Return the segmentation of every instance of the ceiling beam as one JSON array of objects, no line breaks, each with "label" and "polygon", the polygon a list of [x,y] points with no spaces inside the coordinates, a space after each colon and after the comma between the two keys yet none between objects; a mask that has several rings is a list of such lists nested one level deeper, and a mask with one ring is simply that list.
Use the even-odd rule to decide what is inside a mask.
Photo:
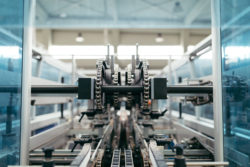
[{"label": "ceiling beam", "polygon": [[36,12],[35,10],[36,14],[36,18],[35,16],[36,21],[38,21],[40,23],[45,23],[47,21],[48,17],[48,13],[44,7],[39,0],[38,2],[37,0],[36,8]]},{"label": "ceiling beam", "polygon": [[206,8],[210,5],[210,1],[208,0],[199,0],[188,14],[188,16],[187,14],[184,21],[185,25],[190,25],[201,13]]},{"label": "ceiling beam", "polygon": [[[114,22],[113,18],[93,17],[75,17],[59,18],[51,17],[44,23],[38,22],[37,27],[39,28],[43,28],[64,29],[81,29],[85,28],[89,29],[94,28],[123,28],[121,29],[128,28],[145,28],[145,27],[153,29],[158,28],[158,29],[163,28],[167,29],[168,28],[172,29],[176,28],[180,29],[180,27],[184,25],[181,19],[175,20],[159,18],[154,17],[148,18],[140,18],[136,19],[130,18],[119,18],[119,19],[115,25]],[[210,28],[210,24],[204,24],[200,23],[202,24],[198,24],[191,26],[188,25],[184,27],[186,28]]]},{"label": "ceiling beam", "polygon": [[164,4],[169,3],[169,1],[164,0],[160,2],[157,3],[146,0],[141,0],[142,2],[148,5],[152,8],[159,10],[160,10],[166,14],[169,14],[169,10],[163,7]]},{"label": "ceiling beam", "polygon": [[115,24],[117,22],[119,18],[118,19],[117,5],[117,1],[115,0],[113,0],[111,1],[112,5],[111,8],[112,10],[113,20]]}]

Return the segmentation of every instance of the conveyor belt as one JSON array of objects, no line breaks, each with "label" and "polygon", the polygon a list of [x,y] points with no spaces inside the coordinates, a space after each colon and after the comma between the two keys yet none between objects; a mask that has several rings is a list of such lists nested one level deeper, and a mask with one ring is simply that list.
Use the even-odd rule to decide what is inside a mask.
[{"label": "conveyor belt", "polygon": [[114,149],[113,154],[112,160],[111,167],[120,167],[120,159],[121,151],[117,149]]},{"label": "conveyor belt", "polygon": [[128,149],[124,151],[125,157],[125,167],[134,167],[133,160],[132,151],[129,149]]}]

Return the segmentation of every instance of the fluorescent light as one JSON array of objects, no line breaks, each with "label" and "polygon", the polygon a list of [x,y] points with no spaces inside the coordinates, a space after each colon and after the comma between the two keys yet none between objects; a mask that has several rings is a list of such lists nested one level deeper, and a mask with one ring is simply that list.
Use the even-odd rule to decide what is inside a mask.
[{"label": "fluorescent light", "polygon": [[84,39],[81,33],[79,33],[75,40],[77,41],[75,42],[83,42],[84,40]]},{"label": "fluorescent light", "polygon": [[161,33],[158,33],[156,39],[155,37],[155,42],[160,43],[164,41],[164,38],[163,38]]}]

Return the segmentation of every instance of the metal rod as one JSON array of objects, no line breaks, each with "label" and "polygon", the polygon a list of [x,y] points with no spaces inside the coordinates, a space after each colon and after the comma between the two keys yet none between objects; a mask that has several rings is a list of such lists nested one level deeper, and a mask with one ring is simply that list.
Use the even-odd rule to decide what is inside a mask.
[{"label": "metal rod", "polygon": [[[76,60],[74,55],[72,55],[72,72],[71,70],[72,75],[71,80],[71,84],[75,84],[76,80],[77,70],[77,65]],[[71,123],[70,125],[71,129],[73,128],[74,124],[74,109],[75,107],[74,98],[71,99],[70,112],[70,119]]]},{"label": "metal rod", "polygon": [[[74,85],[61,85],[59,86],[55,85],[47,86],[49,85],[45,86],[32,86],[32,91],[31,89],[32,94],[77,94],[78,92],[78,87]],[[213,87],[211,86],[181,86],[177,85],[179,86],[167,86],[167,93],[170,94],[209,94],[213,93]],[[143,86],[102,86],[102,91],[105,92],[109,93],[116,92],[123,93],[127,93],[128,91],[134,93],[138,93],[143,92]]]},{"label": "metal rod", "polygon": [[[63,159],[61,158],[52,158],[52,159],[56,165],[68,165],[66,166],[70,165],[70,163],[75,159],[69,158],[68,157]],[[43,156],[41,159],[40,157],[36,159],[32,158],[29,160],[29,161],[32,166],[35,165],[39,165],[43,163],[44,159]],[[25,167],[27,167],[26,165]]]},{"label": "metal rod", "polygon": [[[68,157],[66,158],[71,157],[75,157],[80,153],[78,152],[74,153],[76,152],[70,153],[72,152],[68,153],[61,154],[55,153],[53,153],[53,157],[55,158],[56,157],[64,157],[62,158]],[[37,154],[31,153],[29,156],[32,158],[40,157],[44,158],[44,153],[41,153]]]},{"label": "metal rod", "polygon": [[[171,78],[172,74],[172,59],[170,54],[168,62],[168,70],[167,74],[168,78],[168,83],[171,84],[172,84],[173,80],[172,82],[172,76]],[[170,96],[168,99],[166,99],[168,106],[168,112],[170,120],[171,120],[172,116],[172,105],[173,97]]]},{"label": "metal rod", "polygon": [[14,96],[13,98],[13,93],[10,93],[10,101],[8,107],[7,105],[7,110],[6,125],[6,135],[7,135],[11,134],[12,130],[12,121],[13,107],[14,109],[13,104],[13,100]]},{"label": "metal rod", "polygon": [[32,86],[31,92],[33,93],[31,94],[77,94],[78,92],[78,87],[73,85],[61,85],[59,86],[53,85],[49,86]]},{"label": "metal rod", "polygon": [[[64,119],[64,104],[62,104],[60,105],[61,119]],[[64,77],[61,77],[61,82],[63,85],[64,81]],[[72,57],[72,63],[73,61],[73,55]],[[73,67],[73,65],[71,66]],[[72,69],[73,69],[74,68],[72,68]],[[72,76],[72,78],[73,78],[73,77]]]},{"label": "metal rod", "polygon": [[115,69],[114,65],[115,63],[115,59],[114,55],[111,56],[110,65],[111,73],[114,74]]},{"label": "metal rod", "polygon": [[107,44],[107,50],[106,61],[109,66],[110,64],[110,44]]},{"label": "metal rod", "polygon": [[211,26],[212,40],[212,53],[213,57],[212,58],[213,62],[212,66],[213,76],[213,87],[214,91],[213,94],[213,98],[214,104],[213,102],[214,120],[214,127],[215,133],[214,131],[215,141],[215,160],[218,161],[223,161],[224,159],[223,146],[224,146],[223,141],[223,127],[222,108],[223,110],[222,103],[223,103],[222,98],[222,66],[221,61],[222,63],[221,50],[221,36],[220,31],[221,33],[220,18],[220,6],[221,0],[212,0],[211,3],[211,20],[212,28]]},{"label": "metal rod", "polygon": [[138,65],[140,61],[139,56],[139,45],[140,44],[136,43],[136,65]]},{"label": "metal rod", "polygon": [[[187,167],[193,167],[200,166],[198,167],[205,166],[227,166],[230,164],[227,162],[186,162]],[[166,164],[169,166],[174,166],[174,162],[167,162]]]},{"label": "metal rod", "polygon": [[20,165],[28,165],[29,163],[28,159],[29,157],[29,151],[30,143],[29,145],[30,129],[30,104],[31,100],[30,96],[31,92],[30,90],[31,88],[31,79],[32,73],[31,75],[32,67],[32,32],[33,28],[32,28],[35,18],[36,1],[24,1],[24,6],[23,10],[24,12],[23,19],[24,17],[23,34],[23,46],[22,51],[23,49],[22,70],[22,88],[21,93],[22,91],[21,103],[22,101],[21,110],[21,118],[20,123],[21,121],[20,144],[20,153],[19,151],[20,159]]},{"label": "metal rod", "polygon": [[182,119],[182,104],[183,103],[179,102],[179,119]]},{"label": "metal rod", "polygon": [[60,104],[60,107],[61,117],[59,118],[64,119],[64,104]]},{"label": "metal rod", "polygon": [[94,161],[95,158],[99,149],[102,142],[102,138],[98,143],[97,147],[96,148],[91,157],[91,161]]},{"label": "metal rod", "polygon": [[206,93],[204,94],[209,94],[213,93],[213,87],[211,86],[183,86],[180,85],[176,86],[167,86],[167,93],[170,94],[187,94],[191,93],[190,94],[194,93],[201,94]]},{"label": "metal rod", "polygon": [[[13,110],[13,106],[9,106],[11,105],[7,106],[7,111],[6,126],[6,132],[7,136],[9,134],[11,134],[12,130],[12,118]],[[11,99],[10,99],[11,101],[13,100]]]}]

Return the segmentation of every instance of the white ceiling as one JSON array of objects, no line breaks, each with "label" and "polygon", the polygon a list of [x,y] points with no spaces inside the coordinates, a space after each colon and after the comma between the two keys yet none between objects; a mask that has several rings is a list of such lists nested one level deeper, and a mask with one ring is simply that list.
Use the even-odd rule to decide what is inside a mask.
[{"label": "white ceiling", "polygon": [[[187,46],[195,44],[210,34],[211,15],[210,12],[210,0],[36,0],[36,20],[35,24],[38,29],[36,37],[36,40],[43,45],[46,50],[51,45],[105,45],[110,42],[116,49],[118,45],[133,45],[140,42],[140,45],[181,45],[186,50]],[[78,68],[91,70],[95,69],[95,64],[96,60],[77,60]],[[168,61],[166,60],[149,60],[151,69],[159,70],[167,65]],[[74,40],[80,31],[85,39],[84,43],[78,43]],[[155,37],[161,32],[165,40],[161,43],[155,43]],[[116,62],[123,68],[130,62],[127,60],[117,60]],[[70,62],[70,60],[64,60],[62,61]]]},{"label": "white ceiling", "polygon": [[211,18],[210,11],[210,0],[37,0],[36,17],[36,25],[39,27],[68,28],[139,28],[206,28],[210,27]]}]

